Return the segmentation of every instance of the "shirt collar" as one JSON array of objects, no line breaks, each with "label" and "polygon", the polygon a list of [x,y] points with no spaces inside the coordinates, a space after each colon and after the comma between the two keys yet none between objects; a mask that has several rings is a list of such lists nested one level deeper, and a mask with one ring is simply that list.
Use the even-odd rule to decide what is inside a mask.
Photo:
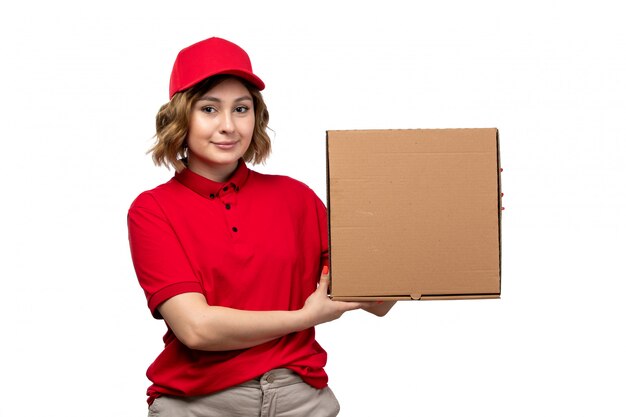
[{"label": "shirt collar", "polygon": [[213,199],[221,195],[231,192],[237,192],[243,187],[247,180],[250,172],[243,159],[240,159],[237,168],[229,179],[225,182],[216,182],[206,178],[186,168],[181,171],[176,173],[174,177],[178,182],[204,197],[209,199]]}]

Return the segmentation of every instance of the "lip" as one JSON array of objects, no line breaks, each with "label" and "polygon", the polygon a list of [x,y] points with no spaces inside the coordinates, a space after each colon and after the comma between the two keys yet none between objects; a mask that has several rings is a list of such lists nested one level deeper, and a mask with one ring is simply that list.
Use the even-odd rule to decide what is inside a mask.
[{"label": "lip", "polygon": [[213,145],[220,149],[226,150],[234,148],[237,144],[239,142],[235,141],[229,141],[227,142],[212,142]]}]

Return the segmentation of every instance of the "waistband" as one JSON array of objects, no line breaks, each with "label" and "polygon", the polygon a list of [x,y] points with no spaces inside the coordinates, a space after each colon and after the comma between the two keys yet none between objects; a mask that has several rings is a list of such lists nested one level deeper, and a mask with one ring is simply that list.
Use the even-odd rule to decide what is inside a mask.
[{"label": "waistband", "polygon": [[278,368],[267,372],[253,379],[240,384],[240,386],[253,387],[258,388],[262,387],[267,388],[277,388],[304,382],[298,374],[290,369],[282,368]]}]

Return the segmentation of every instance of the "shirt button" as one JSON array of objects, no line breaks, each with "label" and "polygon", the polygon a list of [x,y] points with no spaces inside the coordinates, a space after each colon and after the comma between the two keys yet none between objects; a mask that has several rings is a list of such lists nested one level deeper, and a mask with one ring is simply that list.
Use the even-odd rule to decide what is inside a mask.
[{"label": "shirt button", "polygon": [[215,197],[215,195],[214,194],[210,194],[209,197],[210,199],[214,199]]},{"label": "shirt button", "polygon": [[273,374],[269,374],[266,378],[267,382],[269,383],[273,383],[275,380],[275,375]]},{"label": "shirt button", "polygon": [[232,231],[235,232],[239,231],[238,230],[237,227],[232,227]]},{"label": "shirt button", "polygon": [[231,206],[228,202],[226,205],[225,203],[225,208],[228,210],[230,210]]}]

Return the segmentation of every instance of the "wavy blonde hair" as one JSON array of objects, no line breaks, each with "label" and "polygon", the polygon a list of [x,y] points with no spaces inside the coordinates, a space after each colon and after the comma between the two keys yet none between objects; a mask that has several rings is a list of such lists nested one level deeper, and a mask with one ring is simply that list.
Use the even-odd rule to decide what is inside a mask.
[{"label": "wavy blonde hair", "polygon": [[[178,172],[186,168],[187,146],[186,142],[189,126],[191,111],[196,102],[209,90],[227,78],[233,77],[229,75],[218,75],[204,80],[188,89],[175,94],[170,101],[162,106],[156,116],[156,144],[147,152],[152,154],[152,158],[155,164],[173,168]],[[242,79],[234,77],[241,81],[250,93],[253,99],[255,122],[251,144],[243,156],[244,161],[254,164],[264,163],[271,151],[271,141],[267,132],[269,119],[269,113],[261,93],[258,89]]]}]

